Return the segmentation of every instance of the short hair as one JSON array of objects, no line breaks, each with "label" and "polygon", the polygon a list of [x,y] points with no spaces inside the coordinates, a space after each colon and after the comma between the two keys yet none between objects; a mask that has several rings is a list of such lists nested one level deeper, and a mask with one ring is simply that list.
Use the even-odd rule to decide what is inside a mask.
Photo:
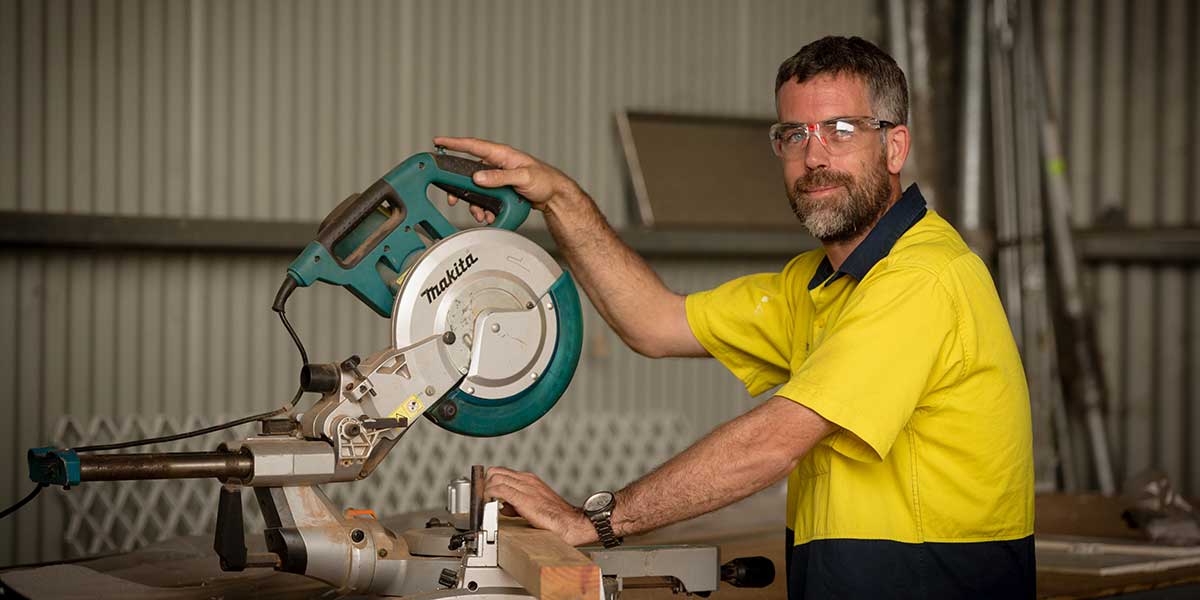
[{"label": "short hair", "polygon": [[869,100],[876,117],[897,124],[907,123],[909,104],[908,89],[905,75],[891,56],[872,43],[859,37],[828,36],[810,43],[780,65],[776,79],[775,90],[776,94],[785,83],[792,80],[802,83],[820,75],[850,75],[862,78],[867,84],[870,96]]}]

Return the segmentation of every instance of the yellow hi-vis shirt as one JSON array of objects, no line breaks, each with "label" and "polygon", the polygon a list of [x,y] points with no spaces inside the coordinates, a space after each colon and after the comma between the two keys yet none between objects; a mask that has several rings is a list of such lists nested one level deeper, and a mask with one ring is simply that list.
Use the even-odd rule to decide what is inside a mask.
[{"label": "yellow hi-vis shirt", "polygon": [[[796,546],[827,540],[860,540],[900,542],[886,547],[909,553],[909,544],[972,544],[1028,538],[1027,563],[1013,566],[1021,596],[1033,586],[1032,540],[1034,509],[1031,416],[1026,380],[1010,328],[987,268],[945,220],[927,209],[918,189],[912,185],[835,273],[821,248],[792,259],[780,273],[750,275],[686,298],[687,318],[697,339],[756,395],[782,383],[776,394],[804,405],[840,428],[809,451],[789,477],[787,519]],[[854,555],[870,560],[878,545],[857,543]],[[928,574],[899,575],[901,584],[906,577],[957,577],[931,568]],[[851,581],[825,591],[864,590]],[[926,589],[931,596],[961,588]]]}]

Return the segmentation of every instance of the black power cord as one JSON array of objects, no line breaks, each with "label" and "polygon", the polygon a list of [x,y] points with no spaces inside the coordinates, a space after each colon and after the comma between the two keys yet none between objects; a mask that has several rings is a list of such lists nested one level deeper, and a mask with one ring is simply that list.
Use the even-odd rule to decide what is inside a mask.
[{"label": "black power cord", "polygon": [[225,423],[178,434],[107,444],[84,446],[73,448],[74,452],[94,452],[120,449],[139,446],[169,442],[188,438],[201,436],[238,426],[244,424],[271,418],[285,413],[295,406],[303,394],[303,390],[298,388],[290,404],[278,409],[241,418]]},{"label": "black power cord", "polygon": [[21,508],[36,497],[47,484],[36,484],[35,489],[25,497],[13,505],[0,512],[0,520],[15,512]]},{"label": "black power cord", "polygon": [[[108,444],[85,446],[74,448],[76,452],[91,452],[113,450],[168,442],[205,435],[244,424],[271,418],[286,413],[297,405],[304,392],[303,387],[299,387],[289,405],[270,411],[241,418],[225,423],[178,434]],[[290,276],[285,278],[278,291],[271,309],[278,313],[283,324],[300,353],[303,366],[308,364],[308,354],[298,334],[286,316],[285,305],[288,298],[298,285]]]}]

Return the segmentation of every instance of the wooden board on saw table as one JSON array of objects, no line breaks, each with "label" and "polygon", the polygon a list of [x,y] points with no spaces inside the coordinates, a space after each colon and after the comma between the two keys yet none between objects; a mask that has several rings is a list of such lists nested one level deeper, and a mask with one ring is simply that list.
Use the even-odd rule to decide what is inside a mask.
[{"label": "wooden board on saw table", "polygon": [[580,551],[566,543],[555,533],[530,527],[524,520],[502,517],[499,524],[498,547],[498,565],[515,578],[531,595],[546,600],[561,600],[594,599],[600,596],[600,569]]}]

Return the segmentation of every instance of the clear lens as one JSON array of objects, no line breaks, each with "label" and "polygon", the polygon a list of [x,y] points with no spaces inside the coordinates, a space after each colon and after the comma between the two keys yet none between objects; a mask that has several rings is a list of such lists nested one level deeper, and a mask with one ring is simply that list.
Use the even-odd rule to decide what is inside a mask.
[{"label": "clear lens", "polygon": [[815,136],[830,155],[843,155],[861,149],[873,138],[870,134],[887,124],[870,117],[843,117],[815,123],[777,123],[771,127],[769,134],[773,150],[777,156],[791,159],[801,157],[808,140]]}]

